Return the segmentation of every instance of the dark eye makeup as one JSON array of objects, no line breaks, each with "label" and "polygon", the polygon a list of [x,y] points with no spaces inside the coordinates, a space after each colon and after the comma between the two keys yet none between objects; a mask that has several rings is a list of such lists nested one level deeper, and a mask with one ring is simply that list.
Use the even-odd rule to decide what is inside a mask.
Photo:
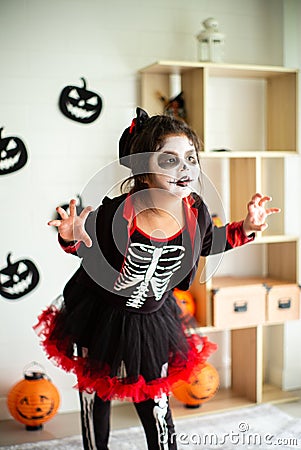
[{"label": "dark eye makeup", "polygon": [[[181,158],[173,154],[165,153],[159,153],[157,162],[159,167],[163,169],[172,169],[178,167],[181,163]],[[192,165],[196,165],[197,163],[197,157],[192,154],[188,154],[185,160],[188,164]]]}]

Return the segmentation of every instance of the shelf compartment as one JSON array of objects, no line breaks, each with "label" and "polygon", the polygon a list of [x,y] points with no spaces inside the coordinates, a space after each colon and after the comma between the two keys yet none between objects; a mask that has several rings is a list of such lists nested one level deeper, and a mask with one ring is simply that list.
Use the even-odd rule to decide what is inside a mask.
[{"label": "shelf compartment", "polygon": [[287,73],[282,75],[268,78],[267,83],[267,148],[270,150],[291,150],[296,148],[297,144],[296,140],[297,132],[297,121],[296,117],[297,103],[297,73]]},{"label": "shelf compartment", "polygon": [[255,193],[260,191],[257,181],[257,160],[254,158],[232,158],[230,161],[230,212],[231,210],[230,221],[239,221],[246,216],[246,201],[249,201]]},{"label": "shelf compartment", "polygon": [[[272,201],[267,204],[267,208],[274,206],[281,209],[280,214],[275,214],[268,218],[269,227],[264,232],[263,236],[279,236],[285,234],[285,188],[288,181],[285,177],[285,158],[281,156],[277,157],[267,156],[269,152],[262,152],[264,156],[257,154],[253,156],[248,152],[248,157],[236,156],[236,152],[223,152],[219,158],[205,157],[201,158],[201,164],[203,172],[203,180],[209,180],[213,188],[204,190],[203,194],[211,211],[218,214],[224,223],[231,221],[241,221],[246,215],[246,204],[257,191],[272,197]],[[218,192],[221,200],[218,205],[214,194],[214,190]],[[203,183],[206,189],[207,184]]]},{"label": "shelf compartment", "polygon": [[284,242],[275,242],[266,244],[267,254],[267,271],[268,277],[281,280],[289,281],[293,283],[297,283],[298,277],[297,268],[298,270],[298,241],[288,241]]},{"label": "shelf compartment", "polygon": [[[203,142],[205,152],[217,148],[230,146],[230,150],[259,150],[297,152],[297,82],[298,70],[274,66],[252,66],[172,61],[160,61],[140,70],[141,82],[141,104],[151,115],[163,112],[163,105],[158,96],[158,91],[166,98],[170,98],[170,77],[176,74],[181,78],[181,89],[184,93],[187,112],[187,121],[196,131]],[[222,92],[222,97],[215,95],[217,91]]]}]

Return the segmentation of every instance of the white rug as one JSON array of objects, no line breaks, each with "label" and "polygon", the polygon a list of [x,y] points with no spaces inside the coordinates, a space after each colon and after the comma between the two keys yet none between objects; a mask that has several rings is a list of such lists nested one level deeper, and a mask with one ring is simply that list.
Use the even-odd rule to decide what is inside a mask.
[{"label": "white rug", "polygon": [[[276,449],[294,450],[301,447],[301,419],[296,419],[283,412],[271,405],[265,404],[231,411],[220,414],[214,414],[186,419],[176,420],[177,441],[179,450],[207,450],[216,449],[231,450],[246,449],[250,450],[257,449],[267,450]],[[109,445],[110,450],[146,450],[144,435],[141,427],[134,427],[112,432]],[[0,450],[82,450],[81,437],[75,436],[70,438],[9,446],[1,447]]]}]

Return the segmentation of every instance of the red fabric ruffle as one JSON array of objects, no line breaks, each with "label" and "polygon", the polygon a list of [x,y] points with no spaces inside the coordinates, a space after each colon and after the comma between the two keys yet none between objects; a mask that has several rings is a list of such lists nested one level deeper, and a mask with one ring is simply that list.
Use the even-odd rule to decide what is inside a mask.
[{"label": "red fabric ruffle", "polygon": [[51,339],[51,335],[55,325],[55,319],[59,312],[57,308],[52,305],[42,312],[38,318],[37,324],[33,327],[38,336],[41,338],[41,343],[49,359],[53,361],[57,366],[68,372],[74,373],[77,377],[78,383],[74,386],[81,391],[96,392],[98,396],[104,400],[110,400],[115,399],[139,402],[165,394],[169,395],[173,384],[180,380],[187,381],[197,372],[199,372],[208,358],[216,349],[217,345],[209,341],[207,337],[202,337],[196,334],[192,334],[186,337],[190,348],[185,360],[181,355],[175,355],[169,363],[168,368],[168,376],[160,378],[147,382],[141,375],[133,382],[117,377],[109,377],[109,367],[101,369],[97,368],[98,363],[93,364],[89,359],[89,368],[87,371],[87,359],[74,355],[68,339],[57,341]]}]

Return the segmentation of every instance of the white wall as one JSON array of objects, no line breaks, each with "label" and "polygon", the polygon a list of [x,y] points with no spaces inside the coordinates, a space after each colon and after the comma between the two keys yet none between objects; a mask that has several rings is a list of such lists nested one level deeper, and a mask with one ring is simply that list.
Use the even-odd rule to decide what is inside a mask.
[{"label": "white wall", "polygon": [[[301,2],[297,0],[285,0],[283,9],[284,19],[284,38],[283,42],[284,54],[284,65],[301,68],[301,32],[300,28],[301,8]],[[284,345],[287,350],[283,356],[282,371],[282,381],[284,389],[292,389],[300,387],[301,373],[301,361],[300,354],[297,343],[301,341],[301,329],[300,322],[296,321],[284,325],[283,334],[283,339]],[[286,169],[289,176],[290,182],[286,190],[286,203],[290,204],[296,197],[300,198],[301,188],[301,181],[300,177],[301,169],[301,162],[300,158],[288,161]],[[301,234],[301,207],[289,209],[290,213],[286,215],[286,229],[290,232],[300,236]],[[299,150],[301,141],[301,118],[299,113],[299,122],[298,126],[299,134]],[[301,283],[301,263],[299,263],[299,283]],[[301,91],[299,88],[299,99],[298,104],[301,105]],[[301,255],[301,241],[299,244],[299,255]],[[300,85],[301,77],[299,72],[299,87]],[[297,201],[300,206],[300,200]]]},{"label": "white wall", "polygon": [[[62,394],[62,411],[78,409],[77,393],[71,387],[75,380],[73,376],[65,374],[48,362],[39,346],[32,327],[39,312],[61,292],[65,282],[78,265],[77,259],[63,253],[56,243],[56,233],[46,225],[48,219],[53,217],[55,205],[63,203],[81,191],[96,171],[116,158],[118,138],[125,127],[129,125],[138,101],[139,80],[136,73],[139,69],[157,60],[196,60],[197,50],[196,36],[202,27],[201,22],[212,15],[220,21],[220,30],[226,34],[226,62],[281,65],[283,61],[283,0],[145,0],[51,0],[0,0],[0,127],[4,127],[6,136],[19,135],[27,145],[30,160],[21,171],[0,177],[1,220],[0,225],[0,270],[6,265],[7,252],[13,252],[13,259],[30,258],[37,264],[41,275],[40,283],[34,291],[16,302],[0,298],[0,418],[8,417],[5,406],[5,397],[12,384],[22,378],[23,367],[34,360],[41,363]],[[63,87],[70,84],[79,85],[82,75],[86,78],[90,89],[100,93],[104,102],[103,114],[89,126],[80,124],[63,117],[58,108],[58,97]]]}]

